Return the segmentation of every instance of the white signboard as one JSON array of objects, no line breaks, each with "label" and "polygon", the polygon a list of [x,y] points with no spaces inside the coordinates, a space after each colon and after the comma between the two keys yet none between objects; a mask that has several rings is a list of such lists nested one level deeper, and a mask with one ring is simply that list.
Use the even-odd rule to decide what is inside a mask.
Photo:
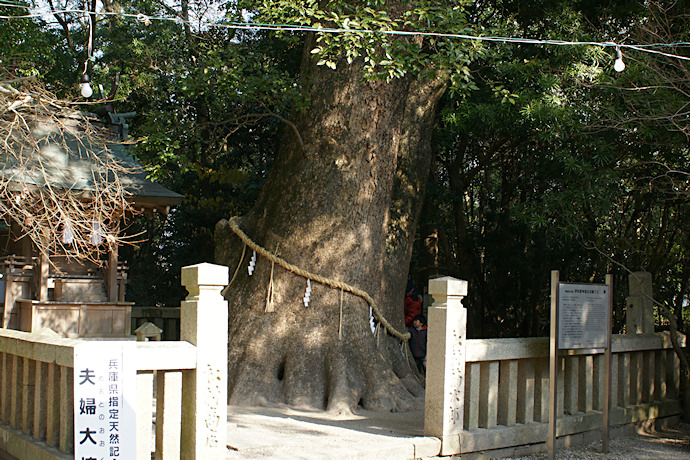
[{"label": "white signboard", "polygon": [[558,306],[559,325],[558,334],[558,349],[582,349],[607,348],[607,322],[609,306],[609,289],[607,284],[581,284],[559,283]]},{"label": "white signboard", "polygon": [[136,458],[136,369],[134,363],[136,344],[131,342],[113,341],[87,341],[74,347],[74,444],[75,460],[124,460]]}]

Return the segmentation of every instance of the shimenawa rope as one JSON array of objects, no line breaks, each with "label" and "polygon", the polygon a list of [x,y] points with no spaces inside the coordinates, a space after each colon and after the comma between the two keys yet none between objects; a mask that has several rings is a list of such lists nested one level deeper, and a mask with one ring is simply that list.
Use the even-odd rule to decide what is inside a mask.
[{"label": "shimenawa rope", "polygon": [[343,290],[360,297],[364,299],[371,308],[374,317],[386,330],[390,334],[403,341],[408,341],[411,335],[409,332],[402,333],[396,330],[386,319],[382,314],[372,298],[367,292],[342,282],[311,273],[296,266],[271,253],[251,240],[239,227],[237,223],[238,217],[236,216],[228,220],[231,230],[240,237],[244,244],[266,258],[270,261],[279,265],[285,269],[294,273],[300,276],[330,287]]}]

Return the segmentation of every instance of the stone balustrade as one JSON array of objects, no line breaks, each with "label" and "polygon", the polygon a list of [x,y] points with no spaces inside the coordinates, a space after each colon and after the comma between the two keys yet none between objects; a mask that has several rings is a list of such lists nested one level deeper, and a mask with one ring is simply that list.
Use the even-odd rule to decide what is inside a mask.
[{"label": "stone balustrade", "polygon": [[[425,412],[425,433],[442,438],[442,455],[462,454],[537,444],[544,450],[548,435],[549,369],[549,338],[466,340],[466,311],[461,301],[467,292],[466,282],[449,278],[440,278],[429,282],[429,291],[436,301],[429,309],[426,407]],[[673,350],[667,333],[613,335],[612,342],[610,426],[622,425],[673,416],[680,414],[679,389],[679,361]],[[594,350],[562,350],[559,357],[557,435],[564,438],[601,429],[603,421],[604,355]]]},{"label": "stone balustrade", "polygon": [[[190,294],[181,307],[183,342],[137,342],[134,357],[136,370],[137,408],[137,460],[150,459],[152,454],[156,460],[224,458],[226,453],[227,359],[227,304],[219,293],[228,281],[228,268],[207,264],[182,268],[182,280]],[[17,458],[41,460],[74,459],[74,414],[73,387],[74,347],[85,340],[35,334],[0,328],[0,456],[5,452]],[[152,422],[155,418],[155,434]]]}]

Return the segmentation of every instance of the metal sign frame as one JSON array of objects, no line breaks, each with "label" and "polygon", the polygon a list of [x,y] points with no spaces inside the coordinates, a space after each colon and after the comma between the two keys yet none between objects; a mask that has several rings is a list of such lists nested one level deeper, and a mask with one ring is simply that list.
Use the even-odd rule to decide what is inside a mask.
[{"label": "metal sign frame", "polygon": [[[557,401],[558,349],[603,349],[604,356],[603,409],[602,448],[604,454],[608,452],[610,413],[611,365],[611,341],[613,290],[613,275],[607,274],[605,284],[586,284],[560,283],[560,272],[555,270],[551,272],[551,314],[549,352],[549,422],[547,443],[550,460],[554,460],[557,436]],[[595,346],[587,346],[588,336],[579,343],[569,340],[568,345],[577,344],[577,348],[564,348],[558,341],[563,337],[560,324],[561,308],[580,308],[580,314],[584,309],[574,303],[575,297],[571,298],[565,306],[561,304],[560,294],[562,286],[592,286],[590,291],[582,294],[588,294],[597,295],[592,291],[606,285],[608,289],[608,305],[606,309],[605,332],[605,338],[595,337]],[[572,317],[572,312],[568,312],[568,317]]]}]

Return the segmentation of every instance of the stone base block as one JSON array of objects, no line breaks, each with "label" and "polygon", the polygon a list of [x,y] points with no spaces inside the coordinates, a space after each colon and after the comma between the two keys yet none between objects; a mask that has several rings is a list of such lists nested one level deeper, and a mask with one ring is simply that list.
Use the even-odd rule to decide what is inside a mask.
[{"label": "stone base block", "polygon": [[0,460],[10,459],[53,460],[74,460],[74,456],[61,453],[56,449],[45,444],[37,441],[17,430],[10,428],[5,425],[0,425]]}]

